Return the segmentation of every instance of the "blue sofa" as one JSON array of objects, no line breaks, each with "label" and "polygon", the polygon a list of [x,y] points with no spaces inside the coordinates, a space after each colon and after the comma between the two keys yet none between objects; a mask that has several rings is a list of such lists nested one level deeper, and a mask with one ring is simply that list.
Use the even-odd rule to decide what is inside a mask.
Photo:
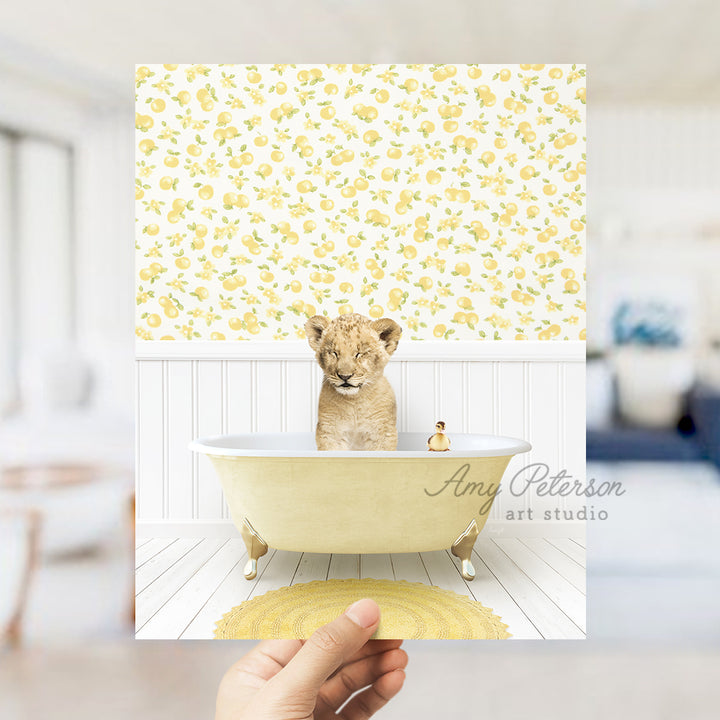
[{"label": "blue sofa", "polygon": [[587,461],[695,461],[710,460],[720,467],[720,390],[699,384],[692,388],[686,400],[686,414],[676,428],[652,429],[624,425],[618,421],[611,428],[600,430],[587,430],[586,439]]}]

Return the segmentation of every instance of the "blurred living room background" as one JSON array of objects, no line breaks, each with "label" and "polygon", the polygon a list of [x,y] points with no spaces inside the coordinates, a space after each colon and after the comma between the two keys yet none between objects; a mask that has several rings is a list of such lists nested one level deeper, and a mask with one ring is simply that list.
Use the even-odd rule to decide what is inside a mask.
[{"label": "blurred living room background", "polygon": [[[720,647],[720,524],[720,284],[715,279],[720,263],[720,4],[707,0],[609,0],[603,3],[448,0],[444,3],[310,0],[301,6],[285,1],[262,5],[128,0],[121,4],[39,0],[31,4],[4,4],[0,13],[0,648],[0,708],[2,717],[35,717],[66,704],[74,719],[92,715],[190,718],[206,712],[221,670],[249,644],[145,646],[131,641],[133,441],[133,298],[134,64],[143,62],[224,61],[264,63],[358,59],[367,62],[515,62],[527,59],[588,64],[588,477],[622,479],[626,496],[593,504],[608,509],[609,519],[588,524],[588,635],[607,644],[491,648],[486,644],[411,644],[408,684],[387,717],[451,716],[460,699],[423,690],[442,663],[470,682],[479,665],[499,689],[510,675],[529,689],[505,705],[497,701],[494,718],[526,714],[583,717],[584,701],[600,675],[605,693],[594,701],[598,714],[612,709],[612,688],[625,688],[624,715],[659,717],[666,701],[681,703],[685,717],[698,717],[719,689],[702,674]],[[544,673],[536,673],[538,663],[568,678],[567,702],[542,705]],[[616,647],[626,662],[644,667],[631,690],[624,686]],[[80,710],[70,704],[79,675],[92,687]],[[126,693],[109,711],[103,692]],[[197,693],[172,694],[192,676]],[[634,643],[643,639],[663,641],[655,651]],[[676,679],[658,689],[658,675]],[[45,693],[36,692],[42,674]]]}]

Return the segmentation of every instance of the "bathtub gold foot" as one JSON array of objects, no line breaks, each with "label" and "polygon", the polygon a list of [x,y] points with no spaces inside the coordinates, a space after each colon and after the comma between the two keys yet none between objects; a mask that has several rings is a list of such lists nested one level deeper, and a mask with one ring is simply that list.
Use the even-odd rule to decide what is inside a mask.
[{"label": "bathtub gold foot", "polygon": [[246,518],[244,518],[241,528],[241,535],[247,549],[249,559],[244,568],[244,575],[247,580],[251,580],[255,578],[257,574],[257,560],[268,552],[268,544],[260,537]]},{"label": "bathtub gold foot", "polygon": [[451,553],[461,560],[461,573],[464,579],[470,581],[474,579],[475,575],[475,570],[471,561],[472,551],[476,540],[479,534],[479,530],[476,521],[473,519],[464,532],[456,539],[451,548]]}]

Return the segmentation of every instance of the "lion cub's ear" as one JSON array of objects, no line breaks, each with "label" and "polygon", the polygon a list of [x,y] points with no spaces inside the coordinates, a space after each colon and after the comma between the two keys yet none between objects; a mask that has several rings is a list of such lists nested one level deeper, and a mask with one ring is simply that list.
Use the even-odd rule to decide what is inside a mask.
[{"label": "lion cub's ear", "polygon": [[307,320],[304,327],[310,347],[315,351],[317,351],[319,347],[322,334],[330,323],[330,321],[326,316],[320,315],[316,315]]},{"label": "lion cub's ear", "polygon": [[372,328],[378,333],[380,340],[384,343],[386,351],[390,354],[394,353],[397,347],[402,331],[401,327],[393,320],[389,318],[381,318],[371,323]]}]

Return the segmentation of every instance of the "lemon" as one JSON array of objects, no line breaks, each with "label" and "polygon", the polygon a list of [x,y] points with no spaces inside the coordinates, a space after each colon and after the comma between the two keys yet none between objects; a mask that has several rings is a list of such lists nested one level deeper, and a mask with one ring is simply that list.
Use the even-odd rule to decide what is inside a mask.
[{"label": "lemon", "polygon": [[580,289],[580,284],[575,280],[568,280],[564,286],[566,291],[572,294],[577,293]]}]

